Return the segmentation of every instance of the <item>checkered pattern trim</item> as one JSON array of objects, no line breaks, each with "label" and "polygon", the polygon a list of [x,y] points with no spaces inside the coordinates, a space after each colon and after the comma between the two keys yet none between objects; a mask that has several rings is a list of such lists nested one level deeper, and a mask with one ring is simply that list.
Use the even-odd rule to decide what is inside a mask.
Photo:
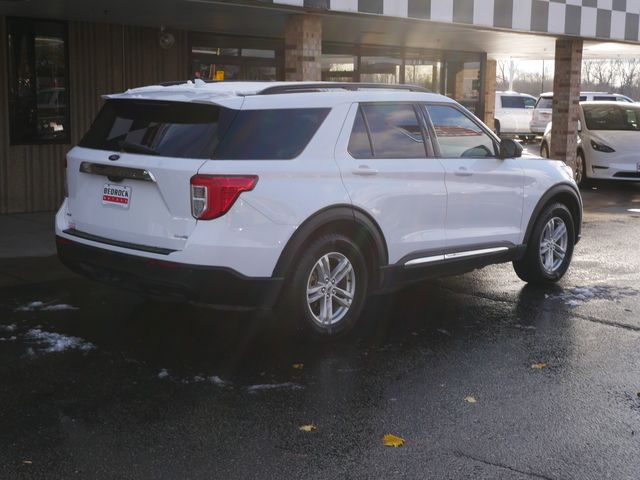
[{"label": "checkered pattern trim", "polygon": [[579,36],[589,38],[639,41],[640,19],[640,0],[261,0],[270,3],[308,8],[421,19],[450,23],[457,23],[534,32],[544,32]]}]

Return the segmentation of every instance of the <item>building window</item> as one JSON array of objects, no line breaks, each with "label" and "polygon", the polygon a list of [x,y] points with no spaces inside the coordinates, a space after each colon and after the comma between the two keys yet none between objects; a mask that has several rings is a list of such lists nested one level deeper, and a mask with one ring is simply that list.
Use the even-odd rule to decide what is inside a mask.
[{"label": "building window", "polygon": [[261,39],[230,37],[198,33],[192,33],[190,38],[191,44],[191,77],[206,80],[250,80],[273,81],[280,79],[280,58],[281,42],[270,39]]},{"label": "building window", "polygon": [[13,144],[69,143],[69,113],[67,45],[66,23],[12,18],[7,20],[8,44],[9,105],[10,117],[10,139]]}]

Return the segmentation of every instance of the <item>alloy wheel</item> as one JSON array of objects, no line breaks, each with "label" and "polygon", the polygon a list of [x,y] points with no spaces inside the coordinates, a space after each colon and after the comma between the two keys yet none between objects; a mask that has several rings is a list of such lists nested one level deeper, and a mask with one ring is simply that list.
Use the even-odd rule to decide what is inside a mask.
[{"label": "alloy wheel", "polygon": [[356,288],[356,274],[352,264],[346,256],[337,252],[332,252],[326,254],[319,259],[312,269],[307,282],[307,304],[315,322],[322,327],[332,326],[340,322],[348,313],[354,299]]},{"label": "alloy wheel", "polygon": [[553,217],[546,225],[542,232],[539,251],[540,256],[540,260],[544,270],[549,274],[554,274],[560,269],[567,253],[568,239],[568,230],[564,220],[558,217]]},{"label": "alloy wheel", "polygon": [[576,183],[576,184],[580,185],[583,179],[584,165],[584,159],[579,153],[576,158],[576,168],[574,174],[574,179]]}]

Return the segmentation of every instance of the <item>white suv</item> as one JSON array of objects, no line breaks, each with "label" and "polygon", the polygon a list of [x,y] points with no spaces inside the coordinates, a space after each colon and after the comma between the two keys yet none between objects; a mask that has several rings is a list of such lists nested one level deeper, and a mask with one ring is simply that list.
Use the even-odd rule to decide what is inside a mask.
[{"label": "white suv", "polygon": [[295,83],[197,83],[144,87],[105,97],[106,102],[86,136],[67,155],[68,194],[56,217],[58,255],[67,266],[89,277],[148,293],[219,305],[280,307],[309,331],[324,336],[346,332],[356,322],[368,294],[383,292],[423,279],[472,270],[493,263],[513,261],[517,275],[529,282],[556,282],[566,273],[581,230],[582,202],[570,171],[562,162],[519,158],[522,148],[511,139],[501,141],[467,110],[448,98],[409,87],[354,84]]},{"label": "white suv", "polygon": [[[552,120],[553,100],[553,92],[548,92],[540,95],[535,105],[530,124],[530,129],[532,133],[539,135],[543,135],[549,122]],[[612,94],[604,92],[580,92],[579,102],[590,101],[595,101],[620,102],[623,104],[634,103],[633,99],[621,94]]]},{"label": "white suv", "polygon": [[507,92],[496,91],[495,114],[495,131],[500,136],[505,136],[516,135],[524,138],[528,140],[534,140],[536,135],[531,132],[530,125],[533,110],[536,103],[536,98],[531,95],[509,91]]}]

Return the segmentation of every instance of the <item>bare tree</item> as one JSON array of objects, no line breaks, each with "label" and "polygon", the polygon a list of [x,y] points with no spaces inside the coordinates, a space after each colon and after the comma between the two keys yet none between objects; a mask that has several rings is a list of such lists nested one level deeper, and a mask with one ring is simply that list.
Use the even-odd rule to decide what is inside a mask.
[{"label": "bare tree", "polygon": [[518,62],[512,59],[507,60],[509,61],[503,61],[505,60],[498,61],[497,67],[497,71],[498,83],[501,89],[513,90],[515,81],[519,73]]}]

